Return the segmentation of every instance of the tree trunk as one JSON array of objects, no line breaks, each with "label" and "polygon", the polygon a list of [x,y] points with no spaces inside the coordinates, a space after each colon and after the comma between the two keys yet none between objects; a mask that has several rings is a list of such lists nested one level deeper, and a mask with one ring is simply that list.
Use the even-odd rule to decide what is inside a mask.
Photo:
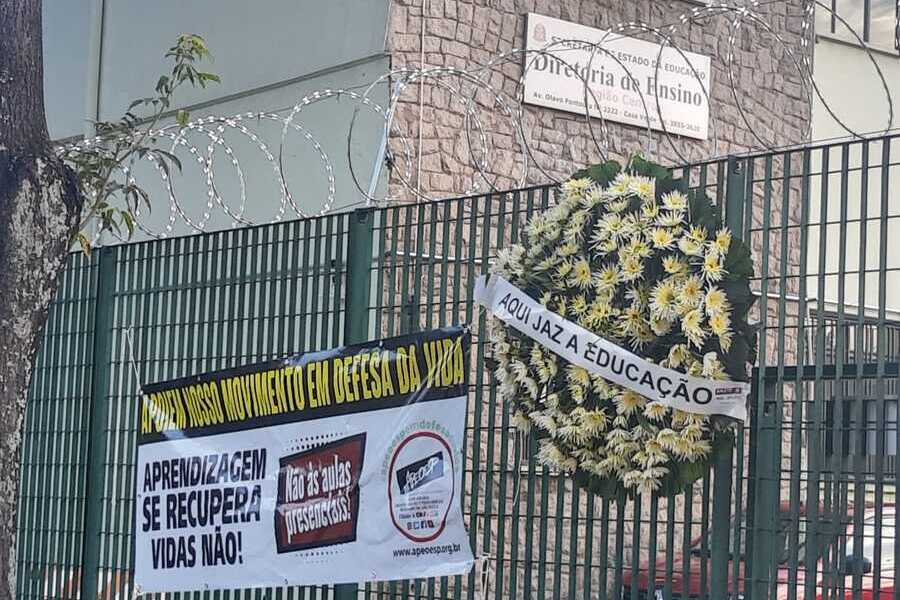
[{"label": "tree trunk", "polygon": [[0,0],[0,416],[0,557],[0,600],[11,600],[16,594],[16,542],[21,446],[27,393],[49,306],[55,294],[72,238],[77,229],[81,202],[74,174],[54,155],[48,137],[43,102],[41,0]]}]

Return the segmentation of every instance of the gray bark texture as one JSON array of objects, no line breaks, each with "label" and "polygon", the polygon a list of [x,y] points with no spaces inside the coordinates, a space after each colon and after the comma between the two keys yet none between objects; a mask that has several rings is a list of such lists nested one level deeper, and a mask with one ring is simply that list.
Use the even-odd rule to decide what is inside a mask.
[{"label": "gray bark texture", "polygon": [[43,102],[41,0],[0,0],[0,416],[0,587],[0,600],[12,600],[16,592],[17,533],[20,460],[27,393],[49,306],[54,296],[72,238],[77,229],[81,203],[75,176],[54,154],[48,137]]}]

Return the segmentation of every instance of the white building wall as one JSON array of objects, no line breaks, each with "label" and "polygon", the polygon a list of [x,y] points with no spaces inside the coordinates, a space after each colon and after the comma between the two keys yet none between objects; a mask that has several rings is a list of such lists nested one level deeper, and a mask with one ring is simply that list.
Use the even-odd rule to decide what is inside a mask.
[{"label": "white building wall", "polygon": [[[45,84],[49,128],[54,139],[65,139],[84,134],[93,120],[116,120],[133,99],[152,95],[158,77],[171,68],[163,55],[181,32],[203,35],[214,54],[214,61],[200,67],[221,76],[222,82],[203,89],[180,89],[173,108],[188,108],[194,117],[287,109],[315,90],[353,88],[366,84],[390,70],[385,44],[388,3],[384,0],[269,0],[259,3],[236,0],[148,1],[140,0],[44,1]],[[303,131],[320,144],[331,165],[335,180],[334,207],[356,207],[362,198],[348,170],[347,134],[357,104],[346,97],[306,106],[296,121],[305,131],[292,128],[282,146],[282,126],[272,122],[244,122],[248,130],[259,136],[258,142],[237,129],[225,128],[223,142],[232,148],[241,168],[234,167],[221,144],[214,144],[213,179],[218,197],[207,210],[209,185],[203,168],[184,146],[174,148],[184,165],[183,174],[174,178],[172,188],[179,205],[173,207],[168,188],[151,164],[136,165],[134,175],[153,198],[153,210],[140,216],[146,230],[137,232],[136,241],[155,235],[184,235],[203,230],[227,229],[237,222],[220,207],[219,201],[252,223],[297,218],[299,213],[316,214],[327,201],[329,184],[323,158]],[[358,180],[367,189],[378,154],[384,122],[381,116],[363,106],[357,115],[350,152]],[[296,210],[282,197],[280,177],[260,144],[279,162]],[[188,138],[205,159],[211,138],[201,133]],[[376,90],[372,101],[386,105],[387,85]]]},{"label": "white building wall", "polygon": [[[862,295],[871,315],[879,304],[881,269],[885,270],[883,282],[888,319],[900,319],[900,181],[900,138],[890,141],[886,191],[882,185],[882,164],[884,145],[878,141],[869,143],[868,193],[863,198],[862,149],[859,144],[850,146],[847,163],[852,171],[846,179],[847,201],[843,204],[841,194],[842,138],[850,140],[847,129],[876,136],[890,127],[900,128],[900,55],[878,51],[867,52],[857,45],[819,36],[815,47],[814,76],[822,98],[814,98],[812,117],[812,140],[837,139],[829,154],[828,195],[822,193],[822,178],[814,178],[810,183],[810,235],[807,268],[810,275],[825,274],[825,298],[835,309],[842,304],[848,314],[854,314],[860,298],[860,286],[865,285]],[[849,222],[842,239],[839,222],[843,209]],[[821,155],[813,155],[814,170],[821,169]],[[841,290],[841,279],[838,275],[842,263],[847,274]],[[819,251],[822,231],[825,235],[825,256]],[[887,212],[882,211],[882,192],[887,195]],[[809,279],[808,290],[816,290],[815,280]],[[825,211],[826,227],[821,227],[823,206]],[[882,249],[887,247],[886,258],[882,260]],[[884,78],[879,77],[875,64],[880,68]],[[891,102],[895,111],[890,123]],[[887,235],[881,233],[886,225]]]}]

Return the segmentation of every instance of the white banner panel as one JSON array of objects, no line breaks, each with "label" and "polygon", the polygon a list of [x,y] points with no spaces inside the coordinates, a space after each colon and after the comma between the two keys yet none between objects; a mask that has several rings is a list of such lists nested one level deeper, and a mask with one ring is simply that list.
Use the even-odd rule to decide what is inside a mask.
[{"label": "white banner panel", "polygon": [[523,333],[569,362],[601,376],[606,380],[634,391],[653,401],[687,412],[711,415],[723,415],[747,422],[746,402],[750,389],[750,383],[713,380],[695,377],[656,365],[554,313],[500,276],[492,275],[489,279],[483,276],[477,278],[474,299],[492,313],[494,317]]},{"label": "white banner panel", "polygon": [[[542,51],[546,54],[528,53],[525,58],[524,102],[585,115],[585,81],[591,92],[587,96],[591,115],[611,121],[644,127],[649,123],[651,129],[662,130],[662,123],[669,133],[700,139],[708,139],[709,107],[707,97],[711,89],[710,57],[694,53],[678,51],[670,47],[662,48],[657,44],[529,12],[526,29],[526,50]],[[662,117],[657,109],[657,94]],[[601,49],[595,50],[593,44],[599,44]]]},{"label": "white banner panel", "polygon": [[146,387],[142,400],[137,464],[135,526],[135,582],[140,593],[298,585],[313,585],[445,576],[468,572],[474,564],[461,512],[464,426],[466,418],[469,334],[460,328],[449,328],[298,356]]}]

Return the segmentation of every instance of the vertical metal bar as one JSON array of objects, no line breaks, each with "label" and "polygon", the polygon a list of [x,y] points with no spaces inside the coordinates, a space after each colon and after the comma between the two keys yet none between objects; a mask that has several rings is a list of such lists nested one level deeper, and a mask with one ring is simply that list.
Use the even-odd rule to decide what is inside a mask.
[{"label": "vertical metal bar", "polygon": [[579,514],[580,502],[580,487],[577,481],[571,477],[570,482],[572,491],[571,506],[569,550],[568,579],[569,586],[568,593],[568,598],[576,598],[577,581],[578,557],[580,545],[578,539]]},{"label": "vertical metal bar", "polygon": [[[622,598],[623,586],[623,568],[625,524],[626,520],[625,517],[626,499],[623,493],[616,500],[616,517],[615,546],[614,555],[615,559],[614,572],[613,591],[612,598],[617,599]],[[692,496],[688,493],[686,497]],[[686,502],[686,506],[690,504]]]},{"label": "vertical metal bar", "polygon": [[676,501],[672,498],[668,498],[667,505],[666,516],[667,520],[665,580],[663,590],[663,596],[665,600],[672,600],[673,596],[673,588],[674,566],[675,545]]},{"label": "vertical metal bar", "polygon": [[[883,457],[886,453],[885,408],[885,390],[886,337],[885,333],[886,319],[887,290],[888,228],[890,200],[890,154],[892,138],[884,138],[882,144],[880,191],[879,229],[880,249],[878,267],[878,312],[877,316],[878,330],[876,356],[876,370],[875,393],[881,405],[878,409],[877,425],[878,433],[878,458],[877,465],[883,464]],[[880,477],[879,469],[876,473],[876,515],[883,514],[884,477]],[[875,525],[876,545],[877,549],[873,557],[873,564],[879,564],[881,557],[881,519],[877,519]],[[900,402],[896,402],[898,408],[895,412],[894,431],[895,448],[900,449]],[[898,520],[895,512],[894,524],[893,557],[900,555],[900,538],[897,534]],[[900,600],[900,585],[896,585],[900,571],[900,563],[895,560],[893,576],[895,600]],[[874,589],[880,589],[881,577],[880,568],[873,575]],[[895,456],[895,484],[900,478],[900,456]],[[900,393],[900,373],[895,380],[895,391]],[[892,357],[896,361],[896,353]]]},{"label": "vertical metal bar", "polygon": [[96,250],[98,257],[98,267],[97,288],[95,293],[96,303],[95,335],[92,351],[92,362],[94,366],[91,383],[90,428],[91,433],[88,439],[87,499],[85,506],[86,511],[83,538],[83,560],[80,598],[89,599],[97,598],[99,593],[99,577],[101,545],[101,524],[103,516],[106,462],[108,398],[110,375],[110,356],[116,263],[115,254],[119,249],[102,247]]},{"label": "vertical metal bar", "polygon": [[753,520],[753,557],[749,588],[754,599],[768,598],[769,583],[774,581],[775,541],[777,518],[777,465],[776,444],[780,450],[780,440],[775,435],[775,414],[780,408],[774,396],[773,383],[766,380],[767,350],[767,335],[769,267],[772,179],[772,157],[768,154],[765,159],[762,229],[763,238],[762,265],[760,276],[760,314],[759,364],[757,390],[759,396],[751,401],[754,412],[756,467],[754,482],[755,486]]},{"label": "vertical metal bar", "polygon": [[609,587],[608,582],[609,578],[608,567],[609,526],[610,504],[609,498],[604,497],[601,503],[601,516],[600,521],[601,525],[600,546],[599,557],[600,587],[598,596],[599,600],[607,600]]},{"label": "vertical metal bar", "polygon": [[[714,598],[725,598],[728,592],[728,570],[730,551],[731,504],[734,444],[733,436],[725,446],[725,450],[717,454],[713,467],[714,479],[712,504],[711,567],[710,590]],[[742,239],[746,183],[744,162],[734,157],[729,157],[727,164],[727,174],[725,196],[725,223],[738,241]],[[739,553],[734,552],[736,561]]]},{"label": "vertical metal bar", "polygon": [[[374,208],[364,208],[355,210],[350,217],[348,236],[347,263],[347,281],[344,328],[344,344],[363,343],[367,339],[369,329],[368,325],[374,236]],[[334,600],[352,600],[358,597],[358,584],[344,584],[334,586]]]},{"label": "vertical metal bar", "polygon": [[[833,428],[831,432],[832,440],[831,471],[837,487],[836,506],[831,521],[836,528],[830,535],[830,539],[838,539],[834,535],[844,538],[842,521],[847,513],[843,504],[843,474],[846,461],[845,452],[845,436],[849,434],[849,428],[844,426],[845,406],[843,372],[846,359],[846,338],[847,330],[844,304],[846,287],[846,258],[849,163],[850,144],[844,143],[841,147],[841,155],[839,193],[839,218],[837,292],[837,320],[836,341],[834,349],[835,380],[832,386]],[[831,578],[838,586],[840,597],[844,596],[844,578],[839,576],[836,572],[844,570],[844,555],[834,555],[836,569]]]},{"label": "vertical metal bar", "polygon": [[827,223],[829,183],[829,147],[822,149],[821,168],[821,192],[819,200],[819,260],[817,270],[817,291],[815,332],[816,338],[814,362],[815,366],[814,399],[812,426],[809,433],[809,469],[806,506],[807,514],[807,540],[804,561],[804,600],[815,600],[817,593],[818,550],[820,546],[819,522],[821,483],[822,474],[821,470],[822,456],[825,447],[824,443],[823,425],[825,417],[824,388],[822,377],[825,347],[824,313],[825,275],[827,268]]},{"label": "vertical metal bar", "polygon": [[[643,503],[643,497],[639,494],[629,501],[621,500],[623,504],[627,502],[631,504],[632,520],[632,530],[630,568],[631,587],[630,588],[630,600],[638,600],[640,591],[639,586],[640,579],[641,556],[641,515]],[[647,581],[647,594],[655,593],[653,587],[655,582],[649,579]],[[621,562],[624,562],[624,555],[620,555]]]},{"label": "vertical metal bar", "polygon": [[565,518],[563,516],[565,494],[567,477],[564,473],[560,472],[555,479],[556,496],[555,519],[554,553],[553,570],[553,598],[561,598],[562,568],[563,559],[562,555],[563,545],[563,530]]},{"label": "vertical metal bar", "polygon": [[[490,436],[495,439],[500,435],[499,462],[500,476],[498,496],[497,500],[498,508],[496,532],[496,543],[497,553],[495,596],[496,600],[500,600],[503,593],[505,568],[508,550],[505,537],[506,531],[508,465],[509,418],[509,404],[503,401],[498,408],[496,396],[496,385],[490,385],[491,393],[491,425],[489,426]],[[505,244],[505,228],[507,217],[507,194],[500,196],[500,205],[496,231],[495,249]],[[517,215],[513,211],[511,219],[511,227],[514,232]],[[496,428],[495,413],[500,410],[500,427]],[[491,469],[494,462],[493,457],[488,462]],[[492,450],[495,444],[491,443],[489,447]],[[481,257],[486,262],[488,257]],[[493,379],[487,379],[492,383]]]},{"label": "vertical metal bar", "polygon": [[648,593],[656,593],[657,578],[656,567],[658,561],[657,556],[657,541],[659,506],[659,498],[656,492],[651,494],[650,510],[648,518],[649,522],[648,553],[647,569]]}]

